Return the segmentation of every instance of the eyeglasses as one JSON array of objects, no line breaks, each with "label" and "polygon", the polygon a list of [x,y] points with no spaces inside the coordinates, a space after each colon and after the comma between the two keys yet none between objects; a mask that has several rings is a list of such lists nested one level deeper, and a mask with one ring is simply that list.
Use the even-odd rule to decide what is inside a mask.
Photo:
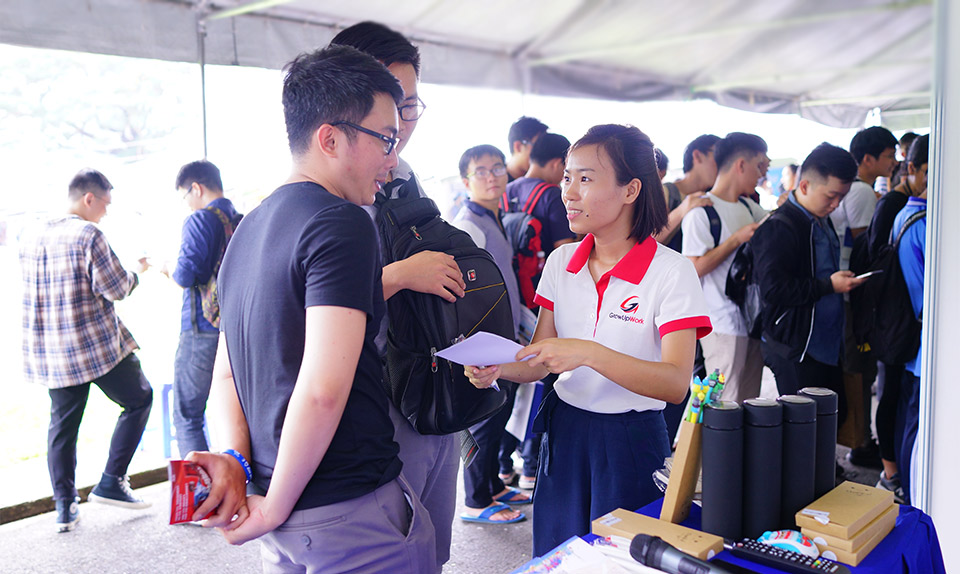
[{"label": "eyeglasses", "polygon": [[479,179],[484,179],[492,173],[496,177],[501,177],[507,174],[507,168],[502,165],[498,165],[489,170],[481,167],[466,176],[469,178],[475,177]]},{"label": "eyeglasses", "polygon": [[193,190],[192,186],[188,187],[183,196],[183,199],[185,199],[190,195]]},{"label": "eyeglasses", "polygon": [[403,105],[398,107],[398,112],[402,120],[407,121],[414,121],[419,119],[424,113],[426,106],[422,100],[418,97],[415,103]]},{"label": "eyeglasses", "polygon": [[393,152],[399,140],[398,138],[385,135],[348,121],[338,121],[329,125],[336,126],[345,125],[381,140],[384,144],[384,154],[389,155]]}]

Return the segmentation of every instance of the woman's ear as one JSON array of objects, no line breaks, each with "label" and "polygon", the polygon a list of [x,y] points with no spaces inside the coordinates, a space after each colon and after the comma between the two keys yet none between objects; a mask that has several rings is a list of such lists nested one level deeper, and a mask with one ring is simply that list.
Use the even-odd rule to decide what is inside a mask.
[{"label": "woman's ear", "polygon": [[642,188],[642,181],[638,178],[634,178],[625,186],[626,192],[624,200],[626,204],[634,203],[637,199]]}]

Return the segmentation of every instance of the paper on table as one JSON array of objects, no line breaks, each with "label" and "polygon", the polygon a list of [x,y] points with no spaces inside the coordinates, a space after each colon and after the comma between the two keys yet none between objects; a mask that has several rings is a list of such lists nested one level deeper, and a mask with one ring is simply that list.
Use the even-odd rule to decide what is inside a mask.
[{"label": "paper on table", "polygon": [[466,339],[436,353],[437,356],[452,362],[463,365],[489,366],[515,362],[516,353],[523,348],[520,344],[495,334],[487,332],[479,332]]}]

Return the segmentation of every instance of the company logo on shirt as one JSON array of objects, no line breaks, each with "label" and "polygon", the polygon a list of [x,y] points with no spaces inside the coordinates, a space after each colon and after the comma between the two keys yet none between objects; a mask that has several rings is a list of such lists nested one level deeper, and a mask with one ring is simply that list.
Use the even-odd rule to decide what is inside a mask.
[{"label": "company logo on shirt", "polygon": [[639,306],[639,298],[636,296],[631,296],[623,301],[620,305],[623,314],[611,312],[608,316],[609,318],[637,324],[644,324],[644,318],[636,317],[635,314]]}]

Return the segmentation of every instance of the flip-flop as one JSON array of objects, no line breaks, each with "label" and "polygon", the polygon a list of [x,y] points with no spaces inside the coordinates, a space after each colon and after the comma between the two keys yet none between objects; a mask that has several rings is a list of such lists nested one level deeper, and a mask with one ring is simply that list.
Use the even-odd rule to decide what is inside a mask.
[{"label": "flip-flop", "polygon": [[494,501],[514,505],[523,505],[532,503],[532,499],[528,497],[524,499],[518,499],[518,496],[527,496],[516,488],[509,487],[506,493],[503,494],[498,497],[494,498]]},{"label": "flip-flop", "polygon": [[487,508],[477,516],[473,516],[466,514],[461,514],[460,517],[463,521],[488,524],[506,524],[518,522],[525,519],[525,515],[521,513],[515,518],[507,520],[494,520],[490,518],[495,514],[506,510],[510,510],[510,507],[504,504],[499,504]]}]

